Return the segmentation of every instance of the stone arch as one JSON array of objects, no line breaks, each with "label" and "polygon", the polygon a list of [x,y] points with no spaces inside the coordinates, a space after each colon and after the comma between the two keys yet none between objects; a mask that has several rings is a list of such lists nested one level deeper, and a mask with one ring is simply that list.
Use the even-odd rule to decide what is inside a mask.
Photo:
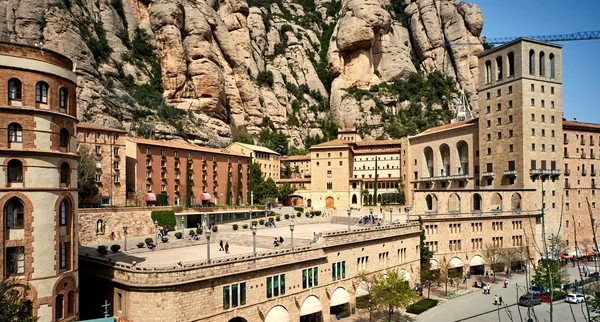
[{"label": "stone arch", "polygon": [[467,142],[463,140],[460,141],[456,143],[456,150],[458,162],[458,174],[461,175],[468,175],[469,171],[469,147]]},{"label": "stone arch", "polygon": [[502,80],[503,76],[503,60],[501,56],[497,56],[499,57],[496,57],[496,80]]},{"label": "stone arch", "polygon": [[538,61],[539,67],[539,76],[545,76],[546,68],[545,64],[546,64],[545,58],[545,54],[542,50],[539,54],[539,63]]},{"label": "stone arch", "polygon": [[516,211],[521,210],[521,205],[522,199],[520,194],[515,192],[511,196],[511,210]]},{"label": "stone arch", "polygon": [[352,197],[352,204],[357,204],[358,202],[358,198],[356,194],[353,194]]},{"label": "stone arch", "polygon": [[476,193],[473,194],[472,203],[472,211],[482,211],[482,198],[480,194]]},{"label": "stone arch", "polygon": [[514,51],[513,53],[512,51],[507,54],[507,63],[508,77],[514,76],[515,72],[514,59]]},{"label": "stone arch", "polygon": [[461,208],[460,201],[460,197],[455,193],[454,193],[450,195],[448,199],[448,211],[454,213],[460,213]]},{"label": "stone arch", "polygon": [[248,322],[245,318],[241,317],[235,317],[231,319],[227,322]]},{"label": "stone arch", "polygon": [[487,60],[485,63],[485,82],[486,84],[490,84],[492,79],[492,64],[490,60]]},{"label": "stone arch", "polygon": [[450,149],[448,145],[444,143],[439,146],[438,152],[439,151],[439,162],[440,172],[439,176],[449,176],[450,174]]},{"label": "stone arch", "polygon": [[529,74],[534,75],[535,75],[536,68],[535,65],[535,51],[532,49],[530,49],[529,54]]},{"label": "stone arch", "polygon": [[550,78],[555,78],[555,55],[552,53],[550,53],[549,58],[549,68]]},{"label": "stone arch", "polygon": [[[78,288],[74,277],[70,272],[58,279],[53,288],[52,305],[52,310],[53,316],[58,320],[76,315],[77,309]],[[62,312],[57,312],[57,310],[62,310]]]},{"label": "stone arch", "polygon": [[424,148],[423,153],[423,177],[433,177],[434,175],[434,160],[433,149],[428,146]]},{"label": "stone arch", "polygon": [[438,209],[438,204],[437,196],[434,194],[428,194],[425,199],[426,203],[426,210],[429,211],[437,211]]},{"label": "stone arch", "polygon": [[491,207],[492,211],[502,211],[502,197],[499,193],[495,193],[492,195],[491,202]]},{"label": "stone arch", "polygon": [[265,318],[264,322],[290,322],[291,318],[287,310],[284,306],[280,305],[276,305],[269,310],[265,317]]}]

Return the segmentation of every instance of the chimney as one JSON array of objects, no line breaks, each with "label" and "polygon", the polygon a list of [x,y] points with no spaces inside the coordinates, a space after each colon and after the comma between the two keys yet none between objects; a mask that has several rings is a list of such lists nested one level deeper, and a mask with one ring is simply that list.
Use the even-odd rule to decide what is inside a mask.
[{"label": "chimney", "polygon": [[577,118],[574,118],[573,121],[576,122],[577,122]]}]

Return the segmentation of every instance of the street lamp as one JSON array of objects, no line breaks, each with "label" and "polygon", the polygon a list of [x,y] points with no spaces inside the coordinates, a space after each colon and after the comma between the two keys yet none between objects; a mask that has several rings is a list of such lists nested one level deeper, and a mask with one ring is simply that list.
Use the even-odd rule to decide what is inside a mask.
[{"label": "street lamp", "polygon": [[124,248],[123,246],[124,250],[122,251],[126,251],[127,249],[127,228],[128,228],[126,224],[125,224],[121,227],[123,228],[124,236]]},{"label": "street lamp", "polygon": [[253,225],[252,224],[251,229],[253,236],[253,256],[256,256],[256,237],[257,227]]},{"label": "street lamp", "polygon": [[158,244],[159,233],[158,226],[158,222],[156,219],[154,223],[155,225],[155,231],[156,241]]},{"label": "street lamp", "polygon": [[351,208],[348,208],[347,212],[348,218],[348,232],[352,231],[351,230]]},{"label": "street lamp", "polygon": [[210,229],[208,229],[205,234],[207,241],[207,262],[210,263],[210,241],[211,233]]},{"label": "street lamp", "polygon": [[251,228],[253,226],[252,223],[252,214],[253,212],[251,208],[249,211],[250,223]]},{"label": "street lamp", "polygon": [[289,229],[290,227],[291,237],[291,248],[293,251],[294,247],[294,239],[293,235],[295,224],[293,220],[290,222]]},{"label": "street lamp", "polygon": [[390,225],[394,224],[393,223],[392,216],[393,209],[390,205],[389,211],[390,215]]}]

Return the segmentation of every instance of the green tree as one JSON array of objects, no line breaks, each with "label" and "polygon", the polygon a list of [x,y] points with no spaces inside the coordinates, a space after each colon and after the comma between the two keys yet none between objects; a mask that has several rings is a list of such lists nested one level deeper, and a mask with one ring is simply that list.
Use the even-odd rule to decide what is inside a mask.
[{"label": "green tree", "polygon": [[241,205],[242,201],[242,165],[238,163],[237,187],[236,196],[236,203],[237,205]]},{"label": "green tree", "polygon": [[395,270],[388,270],[384,273],[380,272],[374,278],[372,286],[372,297],[371,299],[374,306],[388,311],[388,321],[391,321],[394,309],[404,308],[416,301],[419,297],[417,293],[411,290],[405,278],[405,273],[399,273]]},{"label": "green tree", "polygon": [[272,178],[269,178],[265,181],[260,183],[254,193],[255,197],[259,202],[264,203],[268,200],[272,200],[278,196],[278,190],[276,184]]},{"label": "green tree", "polygon": [[422,286],[428,290],[428,294],[427,297],[429,298],[431,290],[434,287],[435,283],[438,279],[438,277],[435,271],[431,269],[431,260],[433,257],[433,253],[425,244],[425,237],[426,239],[425,231],[423,228],[423,221],[421,217],[419,217],[418,221],[420,225],[421,232],[420,233],[420,281]]},{"label": "green tree", "polygon": [[[263,181],[262,175],[262,171],[259,164],[257,162],[253,162],[250,167],[250,173],[248,181],[248,187],[249,185],[248,194],[248,200],[252,200],[253,203],[258,203],[258,198],[256,192],[256,190]],[[254,194],[252,199],[252,191]]]},{"label": "green tree", "polygon": [[232,142],[238,142],[242,143],[251,144],[253,145],[254,143],[253,139],[249,136],[245,136],[241,135],[239,136],[235,136],[232,138]]},{"label": "green tree", "polygon": [[454,282],[458,283],[461,277],[459,272],[457,268],[450,267],[450,262],[445,259],[439,263],[439,274],[437,277],[438,282],[444,284],[445,288],[445,294],[448,294],[448,285]]},{"label": "green tree", "polygon": [[297,188],[289,183],[284,183],[278,187],[277,190],[277,196],[279,200],[279,202],[284,203],[288,198],[291,195],[297,190]]},{"label": "green tree", "polygon": [[566,269],[558,266],[557,261],[548,259],[544,259],[542,265],[537,266],[534,275],[532,279],[532,283],[539,287],[545,288],[549,290],[559,287],[568,281],[567,276]]},{"label": "green tree", "polygon": [[32,310],[33,303],[26,297],[30,287],[26,285],[20,284],[11,279],[5,279],[0,282],[0,321],[5,322],[34,322],[38,320],[38,317],[33,317]]},{"label": "green tree", "polygon": [[231,175],[228,175],[227,180],[226,197],[226,203],[227,205],[231,205],[232,204],[231,187]]},{"label": "green tree", "polygon": [[87,145],[80,145],[79,151],[78,153],[80,157],[79,163],[77,171],[78,189],[79,201],[80,203],[90,197],[96,196],[99,191],[95,178],[96,172],[96,167],[93,153]]}]

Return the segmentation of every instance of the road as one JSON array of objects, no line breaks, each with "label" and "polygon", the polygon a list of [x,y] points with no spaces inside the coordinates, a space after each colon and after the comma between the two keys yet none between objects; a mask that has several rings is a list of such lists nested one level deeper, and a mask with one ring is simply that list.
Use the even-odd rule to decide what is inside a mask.
[{"label": "road", "polygon": [[[534,307],[530,310],[526,307],[516,305],[518,296],[523,295],[525,291],[525,277],[521,276],[512,279],[506,289],[502,287],[500,279],[499,284],[492,287],[490,295],[484,295],[482,291],[478,289],[471,293],[449,301],[440,301],[439,305],[417,316],[416,321],[445,321],[491,322],[506,321],[528,321],[528,317],[537,322],[550,321],[550,305],[545,303]],[[554,303],[554,321],[558,322],[571,321],[586,321],[587,311],[584,304],[570,304],[561,300]],[[493,305],[494,295],[502,296],[505,305],[499,308]],[[569,268],[568,273],[573,276],[577,273],[577,269]],[[473,284],[473,279],[469,282]]]}]

